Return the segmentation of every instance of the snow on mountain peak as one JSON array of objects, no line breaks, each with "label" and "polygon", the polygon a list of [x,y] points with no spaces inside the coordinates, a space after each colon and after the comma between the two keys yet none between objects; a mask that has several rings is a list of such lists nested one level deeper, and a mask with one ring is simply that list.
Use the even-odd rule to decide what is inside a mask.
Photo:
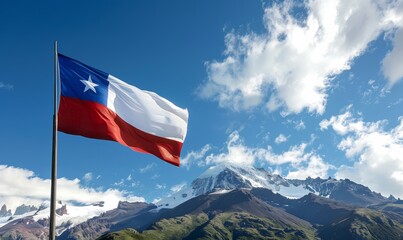
[{"label": "snow on mountain peak", "polygon": [[[270,173],[261,168],[255,168],[251,166],[236,166],[225,164],[210,167],[190,184],[184,187],[177,192],[162,198],[155,202],[158,208],[172,208],[194,197],[205,194],[226,192],[224,190],[261,188],[265,188],[288,198],[296,199],[311,193],[324,197],[341,200],[349,203],[366,205],[368,203],[374,203],[386,201],[386,198],[377,193],[372,192],[369,188],[353,182],[347,179],[343,180],[314,178],[309,177],[305,180],[291,179],[284,178],[279,175]],[[362,199],[362,196],[371,196],[367,199]]]},{"label": "snow on mountain peak", "polygon": [[[59,201],[56,205],[56,231],[58,236],[67,229],[85,221],[93,217],[98,216],[107,211],[116,208],[117,203],[114,207],[110,204],[104,206],[104,202],[100,202],[91,204],[83,205],[78,205],[68,202],[63,202]],[[29,209],[33,211],[29,211],[19,214],[14,214],[13,216],[5,217],[0,218],[0,228],[16,220],[23,219],[31,219],[27,222],[38,222],[44,219],[48,219],[50,214],[50,201],[44,201],[39,207],[38,209],[34,208]]]},{"label": "snow on mountain peak", "polygon": [[302,186],[298,186],[291,184],[285,179],[278,175],[269,173],[263,169],[249,166],[243,167],[231,165],[223,164],[210,167],[190,184],[192,185],[185,187],[180,191],[161,199],[156,203],[159,208],[172,208],[189,199],[199,195],[206,194],[223,190],[239,189],[244,188],[248,189],[255,188],[266,188],[290,198],[295,198],[302,197],[310,192]]}]

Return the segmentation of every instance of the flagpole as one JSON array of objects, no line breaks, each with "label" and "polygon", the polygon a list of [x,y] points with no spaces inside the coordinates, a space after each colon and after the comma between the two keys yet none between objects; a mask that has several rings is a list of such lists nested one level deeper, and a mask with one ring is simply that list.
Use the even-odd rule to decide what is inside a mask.
[{"label": "flagpole", "polygon": [[57,176],[57,128],[58,124],[57,109],[57,96],[58,84],[57,80],[58,76],[58,70],[57,47],[57,40],[54,43],[54,91],[53,102],[54,106],[53,121],[53,127],[52,150],[52,157],[51,190],[50,214],[49,231],[49,240],[54,240],[55,238],[56,212],[56,198]]}]

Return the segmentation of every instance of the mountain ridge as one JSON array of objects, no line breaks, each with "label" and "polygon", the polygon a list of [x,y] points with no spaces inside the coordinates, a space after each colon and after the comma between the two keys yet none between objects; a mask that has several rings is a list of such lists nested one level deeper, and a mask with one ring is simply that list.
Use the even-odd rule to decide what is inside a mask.
[{"label": "mountain ridge", "polygon": [[237,238],[256,239],[315,239],[319,238],[324,239],[401,239],[403,235],[403,215],[398,219],[391,219],[386,213],[343,203],[316,195],[311,193],[299,199],[289,199],[264,188],[256,188],[252,189],[238,189],[217,194],[204,194],[189,200],[163,213],[158,220],[141,232],[133,228],[105,234],[98,238],[102,240],[111,239],[120,239],[124,236],[130,239],[231,239]]},{"label": "mountain ridge", "polygon": [[320,196],[326,197],[350,204],[366,207],[370,205],[384,203],[393,201],[377,193],[373,192],[367,187],[356,183],[347,179],[342,180],[338,180],[331,178],[325,179],[308,177],[304,180],[292,179],[287,179],[276,174],[272,174],[261,168],[259,169],[252,167],[240,167],[228,165],[221,165],[211,167],[192,182],[190,186],[185,187],[176,193],[166,197],[155,203],[160,208],[172,208],[187,200],[198,195],[210,193],[215,191],[244,188],[248,189],[257,188],[266,188],[289,198],[300,198],[310,193],[314,193]]},{"label": "mountain ridge", "polygon": [[[214,221],[221,224],[234,224],[241,227],[243,220],[252,226],[256,221],[264,222],[264,226],[272,228],[276,226],[281,229],[283,225],[294,226],[291,222],[296,222],[305,229],[302,235],[311,236],[311,230],[327,232],[330,225],[348,218],[354,219],[352,215],[357,208],[366,208],[372,206],[378,206],[369,211],[382,212],[396,208],[393,203],[399,201],[391,197],[387,198],[378,193],[373,192],[367,187],[346,179],[338,180],[330,178],[326,179],[308,177],[304,180],[283,178],[279,175],[270,173],[262,168],[242,167],[226,165],[212,167],[205,171],[188,186],[154,204],[142,203],[119,202],[117,208],[107,211],[81,222],[72,223],[68,221],[58,227],[58,239],[93,239],[107,232],[113,232],[128,228],[134,228],[137,236],[142,236],[140,232],[149,231],[155,225],[154,233],[158,232],[158,223],[167,226],[174,223],[167,221],[159,223],[165,219],[172,219],[179,218],[189,224],[188,236],[196,236],[209,232],[205,229],[217,228]],[[28,215],[18,220],[12,221],[0,228],[0,238],[11,234],[13,229],[12,224],[17,224],[14,228],[22,232],[26,231],[27,236],[34,231],[27,226],[33,225],[41,228],[37,223],[45,224],[41,227],[46,228],[46,219],[40,219],[36,214],[46,209],[46,205],[35,212],[34,217]],[[384,216],[398,223],[403,222],[399,214],[395,215],[389,213]],[[220,229],[226,233],[225,237],[234,235],[237,228]],[[275,232],[280,235],[288,234],[284,229]],[[63,213],[69,213],[69,206],[64,206]],[[97,204],[91,207],[102,209],[103,204]],[[193,210],[189,212],[190,204],[193,204]],[[237,217],[234,213],[246,213]],[[298,228],[290,227],[294,230],[298,233]],[[272,219],[272,215],[281,217]],[[343,230],[350,226],[343,225]],[[226,217],[233,220],[227,222]],[[294,219],[288,222],[284,219]],[[267,234],[262,229],[261,234]],[[44,231],[41,236],[47,236]],[[243,234],[254,234],[244,232]]]}]

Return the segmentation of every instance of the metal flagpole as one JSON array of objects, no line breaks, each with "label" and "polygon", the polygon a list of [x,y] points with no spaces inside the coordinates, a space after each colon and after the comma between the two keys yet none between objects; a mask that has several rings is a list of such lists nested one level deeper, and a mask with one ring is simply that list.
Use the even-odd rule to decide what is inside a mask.
[{"label": "metal flagpole", "polygon": [[56,196],[57,174],[57,130],[58,126],[57,107],[57,94],[58,84],[57,80],[58,76],[58,69],[57,46],[57,41],[55,41],[54,44],[54,102],[53,126],[52,152],[52,165],[51,193],[50,212],[49,235],[49,240],[55,240],[55,234],[56,212]]}]

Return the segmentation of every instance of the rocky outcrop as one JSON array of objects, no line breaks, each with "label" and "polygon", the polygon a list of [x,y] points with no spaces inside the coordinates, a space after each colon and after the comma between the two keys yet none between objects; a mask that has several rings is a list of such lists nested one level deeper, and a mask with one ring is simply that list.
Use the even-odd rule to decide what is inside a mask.
[{"label": "rocky outcrop", "polygon": [[38,210],[38,208],[34,206],[22,204],[22,205],[16,208],[14,215],[21,215],[26,213],[29,212]]},{"label": "rocky outcrop", "polygon": [[56,213],[60,216],[62,216],[66,214],[68,214],[66,205],[63,205],[61,208],[57,209],[56,208]]},{"label": "rocky outcrop", "polygon": [[8,211],[7,208],[7,207],[4,203],[0,210],[0,217],[7,217],[12,215],[10,208]]}]

